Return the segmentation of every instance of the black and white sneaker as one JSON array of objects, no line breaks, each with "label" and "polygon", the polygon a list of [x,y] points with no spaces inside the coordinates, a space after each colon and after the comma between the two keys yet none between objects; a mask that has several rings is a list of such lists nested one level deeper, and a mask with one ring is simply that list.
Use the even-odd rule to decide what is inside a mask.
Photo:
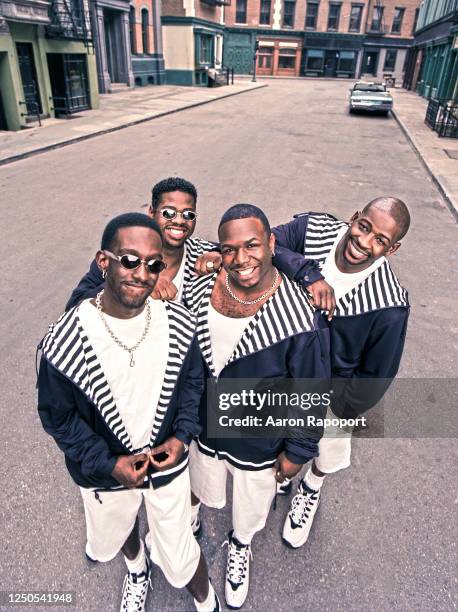
[{"label": "black and white sneaker", "polygon": [[148,588],[151,584],[150,578],[151,570],[151,564],[146,556],[146,563],[147,567],[146,571],[138,574],[127,572],[124,581],[121,604],[120,608],[120,612],[144,612],[146,603]]},{"label": "black and white sneaker", "polygon": [[289,496],[292,490],[292,480],[286,477],[283,483],[277,483],[277,495],[280,496]]},{"label": "black and white sneaker", "polygon": [[191,521],[191,525],[194,537],[197,539],[201,536],[202,532],[202,524],[200,520],[199,514],[198,513],[194,520]]},{"label": "black and white sneaker", "polygon": [[310,489],[301,479],[297,493],[292,500],[290,508],[284,524],[282,536],[283,541],[291,548],[298,548],[303,545],[307,541],[314,518],[316,512],[319,504],[321,492]]},{"label": "black and white sneaker", "polygon": [[228,553],[226,571],[225,595],[227,606],[231,609],[237,609],[241,608],[247,597],[249,586],[249,565],[252,558],[251,547],[243,544],[233,537],[233,529],[228,533],[228,539],[223,545],[228,544]]}]

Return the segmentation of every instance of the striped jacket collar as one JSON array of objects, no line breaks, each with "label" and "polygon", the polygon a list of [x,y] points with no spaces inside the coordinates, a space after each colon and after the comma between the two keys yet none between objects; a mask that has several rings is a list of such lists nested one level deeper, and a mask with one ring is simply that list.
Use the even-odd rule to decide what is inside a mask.
[{"label": "striped jacket collar", "polygon": [[[354,316],[389,307],[409,307],[407,291],[400,284],[387,260],[384,257],[384,262],[375,270],[360,284],[338,300],[334,316]],[[342,227],[349,226],[344,222],[340,221],[331,215],[311,213],[308,217],[307,229],[304,246],[304,258],[318,260],[321,269]]]},{"label": "striped jacket collar", "polygon": [[204,253],[208,252],[215,249],[215,245],[205,240],[195,237],[191,237],[185,241],[184,245],[185,247],[185,266],[183,278],[183,284],[186,285],[195,278],[195,264],[198,257]]},{"label": "striped jacket collar", "polygon": [[[94,405],[115,437],[131,452],[135,450],[115,402],[101,365],[80,321],[78,314],[78,307],[74,307],[66,313],[52,326],[42,342],[43,356],[62,374],[81,390]],[[195,318],[181,304],[165,301],[169,326],[169,349],[165,374],[151,433],[150,446],[154,444],[167,411],[185,357],[195,334]]]},{"label": "striped jacket collar", "polygon": [[[314,312],[305,293],[300,287],[282,275],[282,282],[277,290],[251,319],[225,367],[237,360],[276,344],[287,338],[298,334],[315,330],[314,317]],[[211,296],[217,274],[201,277],[191,283],[186,290],[185,300],[191,311],[197,314],[197,336],[202,354],[212,375],[216,378],[212,355],[210,334],[208,322],[208,314]]]}]

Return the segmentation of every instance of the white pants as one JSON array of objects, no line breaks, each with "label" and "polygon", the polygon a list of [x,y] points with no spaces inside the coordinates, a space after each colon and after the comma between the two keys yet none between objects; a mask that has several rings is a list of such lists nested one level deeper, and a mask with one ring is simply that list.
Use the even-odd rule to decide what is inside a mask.
[{"label": "white pants", "polygon": [[192,492],[206,505],[215,508],[223,508],[226,503],[226,489],[227,473],[231,474],[233,478],[232,520],[234,531],[234,535],[242,544],[250,544],[254,534],[264,528],[276,490],[275,472],[273,467],[268,468],[257,471],[245,470],[235,467],[225,460],[205,455],[198,450],[198,445],[194,441],[189,448],[189,462]]},{"label": "white pants", "polygon": [[83,500],[86,519],[87,535],[86,552],[91,559],[105,562],[114,558],[121,549],[132,530],[143,499],[145,503],[151,539],[151,560],[161,568],[170,584],[178,589],[184,587],[194,575],[200,559],[200,548],[193,535],[191,527],[190,486],[188,468],[168,484],[157,489],[133,489],[103,492],[98,493],[100,501],[95,498],[94,492],[89,489],[80,488]]},{"label": "white pants", "polygon": [[330,427],[325,429],[323,437],[320,440],[318,446],[319,455],[315,459],[315,464],[318,469],[325,474],[337,472],[350,466],[351,448],[351,433],[345,431],[337,427]]}]

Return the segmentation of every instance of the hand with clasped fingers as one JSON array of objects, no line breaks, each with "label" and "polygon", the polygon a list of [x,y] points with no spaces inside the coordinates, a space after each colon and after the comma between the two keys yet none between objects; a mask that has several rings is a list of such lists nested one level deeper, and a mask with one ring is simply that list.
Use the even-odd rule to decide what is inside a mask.
[{"label": "hand with clasped fingers", "polygon": [[174,467],[177,465],[183,454],[185,449],[185,444],[173,436],[166,440],[163,444],[151,449],[148,455],[150,463],[159,471],[164,471]]},{"label": "hand with clasped fingers", "polygon": [[147,472],[149,464],[148,457],[144,452],[136,455],[122,455],[118,457],[114,468],[111,475],[122,485],[129,488],[134,488],[140,486],[143,482]]}]

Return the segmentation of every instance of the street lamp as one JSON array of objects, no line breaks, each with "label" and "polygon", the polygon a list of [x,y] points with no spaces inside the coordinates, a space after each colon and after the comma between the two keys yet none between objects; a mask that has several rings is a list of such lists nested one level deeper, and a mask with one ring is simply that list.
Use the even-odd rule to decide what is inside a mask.
[{"label": "street lamp", "polygon": [[257,55],[259,48],[259,41],[256,40],[255,43],[255,47],[253,63],[253,73],[252,82],[256,82],[256,71],[257,59]]}]

